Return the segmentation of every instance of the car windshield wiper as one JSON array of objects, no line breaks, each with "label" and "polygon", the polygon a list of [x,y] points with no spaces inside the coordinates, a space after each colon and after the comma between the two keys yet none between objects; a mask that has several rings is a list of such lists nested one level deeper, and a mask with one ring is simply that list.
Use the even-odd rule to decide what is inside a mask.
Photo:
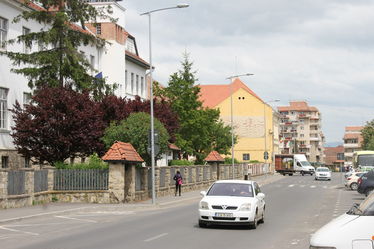
[{"label": "car windshield wiper", "polygon": [[[357,203],[355,203],[352,207],[347,213],[348,214],[352,214],[361,216],[363,213],[363,211],[359,208],[359,204]],[[354,211],[355,209],[356,211],[356,212]]]}]

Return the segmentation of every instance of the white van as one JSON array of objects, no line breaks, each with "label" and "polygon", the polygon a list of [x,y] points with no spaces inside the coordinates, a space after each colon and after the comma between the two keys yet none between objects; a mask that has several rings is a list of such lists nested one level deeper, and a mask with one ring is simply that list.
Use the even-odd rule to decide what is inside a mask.
[{"label": "white van", "polygon": [[312,175],[315,173],[315,169],[308,161],[305,155],[303,154],[294,154],[294,168],[296,172],[300,172],[301,175],[308,174]]}]

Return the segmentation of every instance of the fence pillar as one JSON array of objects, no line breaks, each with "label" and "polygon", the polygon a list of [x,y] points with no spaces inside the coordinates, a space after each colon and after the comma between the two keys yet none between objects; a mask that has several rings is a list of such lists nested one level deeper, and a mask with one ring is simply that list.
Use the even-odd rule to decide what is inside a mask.
[{"label": "fence pillar", "polygon": [[48,174],[47,172],[47,179],[48,183],[47,187],[48,185],[47,191],[53,191],[54,189],[54,174],[55,168],[50,166],[47,166],[42,168],[43,170],[47,170]]},{"label": "fence pillar", "polygon": [[124,191],[124,198],[125,202],[130,202],[135,201],[135,194],[136,190],[135,185],[135,180],[136,174],[135,169],[135,165],[126,165],[125,168],[125,179],[124,186],[125,184]]},{"label": "fence pillar", "polygon": [[115,203],[119,203],[124,202],[125,198],[125,168],[124,164],[120,163],[110,162],[109,165],[109,181],[108,186],[110,194],[110,201]]},{"label": "fence pillar", "polygon": [[34,169],[24,169],[25,173],[25,194],[29,195],[29,197],[27,199],[27,205],[32,205],[33,200],[34,188]]},{"label": "fence pillar", "polygon": [[5,170],[0,170],[0,199],[5,199],[7,197],[8,193],[7,187],[8,185],[8,172]]}]

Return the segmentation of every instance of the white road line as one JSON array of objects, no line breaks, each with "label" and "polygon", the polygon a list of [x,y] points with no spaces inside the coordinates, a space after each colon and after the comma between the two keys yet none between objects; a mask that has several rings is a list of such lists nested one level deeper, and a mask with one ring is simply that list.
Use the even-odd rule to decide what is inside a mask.
[{"label": "white road line", "polygon": [[7,236],[2,236],[4,237],[0,237],[0,240],[6,239],[10,237]]},{"label": "white road line", "polygon": [[164,233],[159,235],[158,235],[145,240],[143,241],[147,242],[151,242],[150,241],[158,239],[164,236],[168,235],[168,233]]},{"label": "white road line", "polygon": [[310,188],[316,188],[316,186],[315,185],[311,185]]},{"label": "white road line", "polygon": [[53,216],[57,218],[67,219],[80,221],[93,223],[97,223],[98,222],[94,220],[82,219],[76,218],[64,216]]},{"label": "white road line", "polygon": [[3,227],[5,226],[0,226],[0,230],[1,229],[5,230],[19,233],[23,233],[37,236],[38,235],[40,234],[36,233],[35,233],[23,231],[9,228]]},{"label": "white road line", "polygon": [[296,186],[292,184],[287,187],[292,187]]}]

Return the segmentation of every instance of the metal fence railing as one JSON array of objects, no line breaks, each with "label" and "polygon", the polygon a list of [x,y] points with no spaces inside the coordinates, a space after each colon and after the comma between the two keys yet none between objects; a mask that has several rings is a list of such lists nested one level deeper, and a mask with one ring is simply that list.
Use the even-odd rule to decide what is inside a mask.
[{"label": "metal fence railing", "polygon": [[109,177],[108,170],[88,169],[88,170],[60,169],[54,171],[54,190],[108,190],[108,183]]},{"label": "metal fence railing", "polygon": [[48,189],[48,170],[37,170],[39,171],[34,171],[34,192],[38,192],[47,191]]},{"label": "metal fence railing", "polygon": [[23,171],[9,171],[8,174],[8,185],[7,187],[8,195],[20,195],[25,193],[25,172]]},{"label": "metal fence railing", "polygon": [[135,190],[138,191],[142,190],[142,169],[137,167],[136,170],[135,185]]}]

